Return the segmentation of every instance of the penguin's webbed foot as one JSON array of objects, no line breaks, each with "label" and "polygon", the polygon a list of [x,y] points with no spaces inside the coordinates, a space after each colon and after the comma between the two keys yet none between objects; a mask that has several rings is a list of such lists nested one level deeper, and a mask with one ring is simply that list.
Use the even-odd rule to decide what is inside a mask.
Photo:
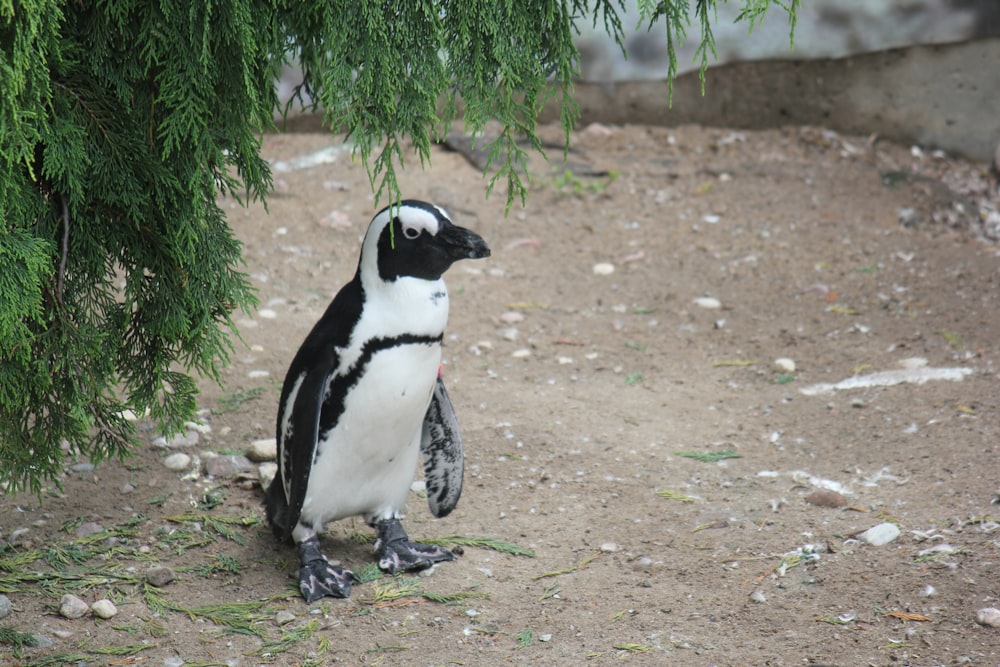
[{"label": "penguin's webbed foot", "polygon": [[379,557],[379,568],[391,575],[401,571],[423,570],[439,562],[456,560],[456,556],[452,551],[439,546],[409,541],[408,536],[397,518],[376,522],[377,538],[374,547]]},{"label": "penguin's webbed foot", "polygon": [[299,588],[306,602],[311,603],[325,596],[344,598],[349,596],[352,584],[358,579],[350,570],[330,564],[320,550],[318,536],[314,535],[299,543],[298,547],[301,565],[299,572]]}]

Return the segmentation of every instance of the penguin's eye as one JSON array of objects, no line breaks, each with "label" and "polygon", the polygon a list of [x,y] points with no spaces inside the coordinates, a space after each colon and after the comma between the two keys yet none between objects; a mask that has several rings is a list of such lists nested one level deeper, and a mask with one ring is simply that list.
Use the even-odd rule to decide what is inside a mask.
[{"label": "penguin's eye", "polygon": [[414,227],[404,227],[403,232],[404,236],[408,239],[413,240],[420,236],[421,232],[418,228]]}]

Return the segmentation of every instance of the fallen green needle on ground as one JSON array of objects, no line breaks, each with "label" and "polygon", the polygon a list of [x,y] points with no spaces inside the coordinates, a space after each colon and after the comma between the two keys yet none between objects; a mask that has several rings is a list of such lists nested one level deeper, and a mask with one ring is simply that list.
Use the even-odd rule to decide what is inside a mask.
[{"label": "fallen green needle on ground", "polygon": [[674,454],[684,457],[693,459],[704,462],[715,462],[726,459],[741,458],[741,456],[732,448],[725,449],[713,452],[690,452],[678,451]]}]

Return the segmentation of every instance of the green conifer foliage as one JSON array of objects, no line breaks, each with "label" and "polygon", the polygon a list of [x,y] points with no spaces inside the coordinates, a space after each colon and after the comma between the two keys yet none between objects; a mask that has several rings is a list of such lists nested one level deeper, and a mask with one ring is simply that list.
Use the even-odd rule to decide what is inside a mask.
[{"label": "green conifer foliage", "polygon": [[[508,189],[508,203],[525,192],[520,180],[525,155],[517,140],[540,150],[534,120],[549,95],[561,94],[567,138],[577,113],[570,96],[578,58],[572,41],[575,21],[598,21],[621,42],[620,0],[331,0],[314,2],[249,0],[95,0],[0,0],[0,482],[10,489],[39,491],[43,482],[61,473],[64,442],[94,461],[128,453],[134,431],[124,412],[147,413],[167,430],[176,429],[195,412],[196,385],[191,373],[217,378],[232,349],[234,310],[252,310],[256,299],[241,266],[241,248],[216,201],[223,194],[245,201],[263,198],[270,188],[270,172],[259,154],[261,134],[272,126],[278,70],[288,58],[299,60],[307,77],[302,87],[325,111],[330,127],[347,131],[381,198],[398,199],[395,171],[403,162],[403,140],[411,139],[421,164],[429,159],[431,145],[463,108],[468,130],[478,133],[489,120],[498,120],[502,132],[489,148]],[[664,17],[671,38],[683,37],[688,1],[638,2],[646,21]],[[774,0],[744,0],[746,17],[752,24]],[[708,12],[716,0],[695,0],[709,49]]]}]

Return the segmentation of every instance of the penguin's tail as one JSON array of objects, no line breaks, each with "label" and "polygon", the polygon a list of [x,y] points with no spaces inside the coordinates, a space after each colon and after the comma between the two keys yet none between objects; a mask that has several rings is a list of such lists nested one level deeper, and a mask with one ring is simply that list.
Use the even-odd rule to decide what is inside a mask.
[{"label": "penguin's tail", "polygon": [[289,525],[289,507],[284,491],[284,487],[279,469],[278,473],[266,491],[263,503],[267,520],[275,537],[284,542],[293,543],[291,535],[293,526]]}]

